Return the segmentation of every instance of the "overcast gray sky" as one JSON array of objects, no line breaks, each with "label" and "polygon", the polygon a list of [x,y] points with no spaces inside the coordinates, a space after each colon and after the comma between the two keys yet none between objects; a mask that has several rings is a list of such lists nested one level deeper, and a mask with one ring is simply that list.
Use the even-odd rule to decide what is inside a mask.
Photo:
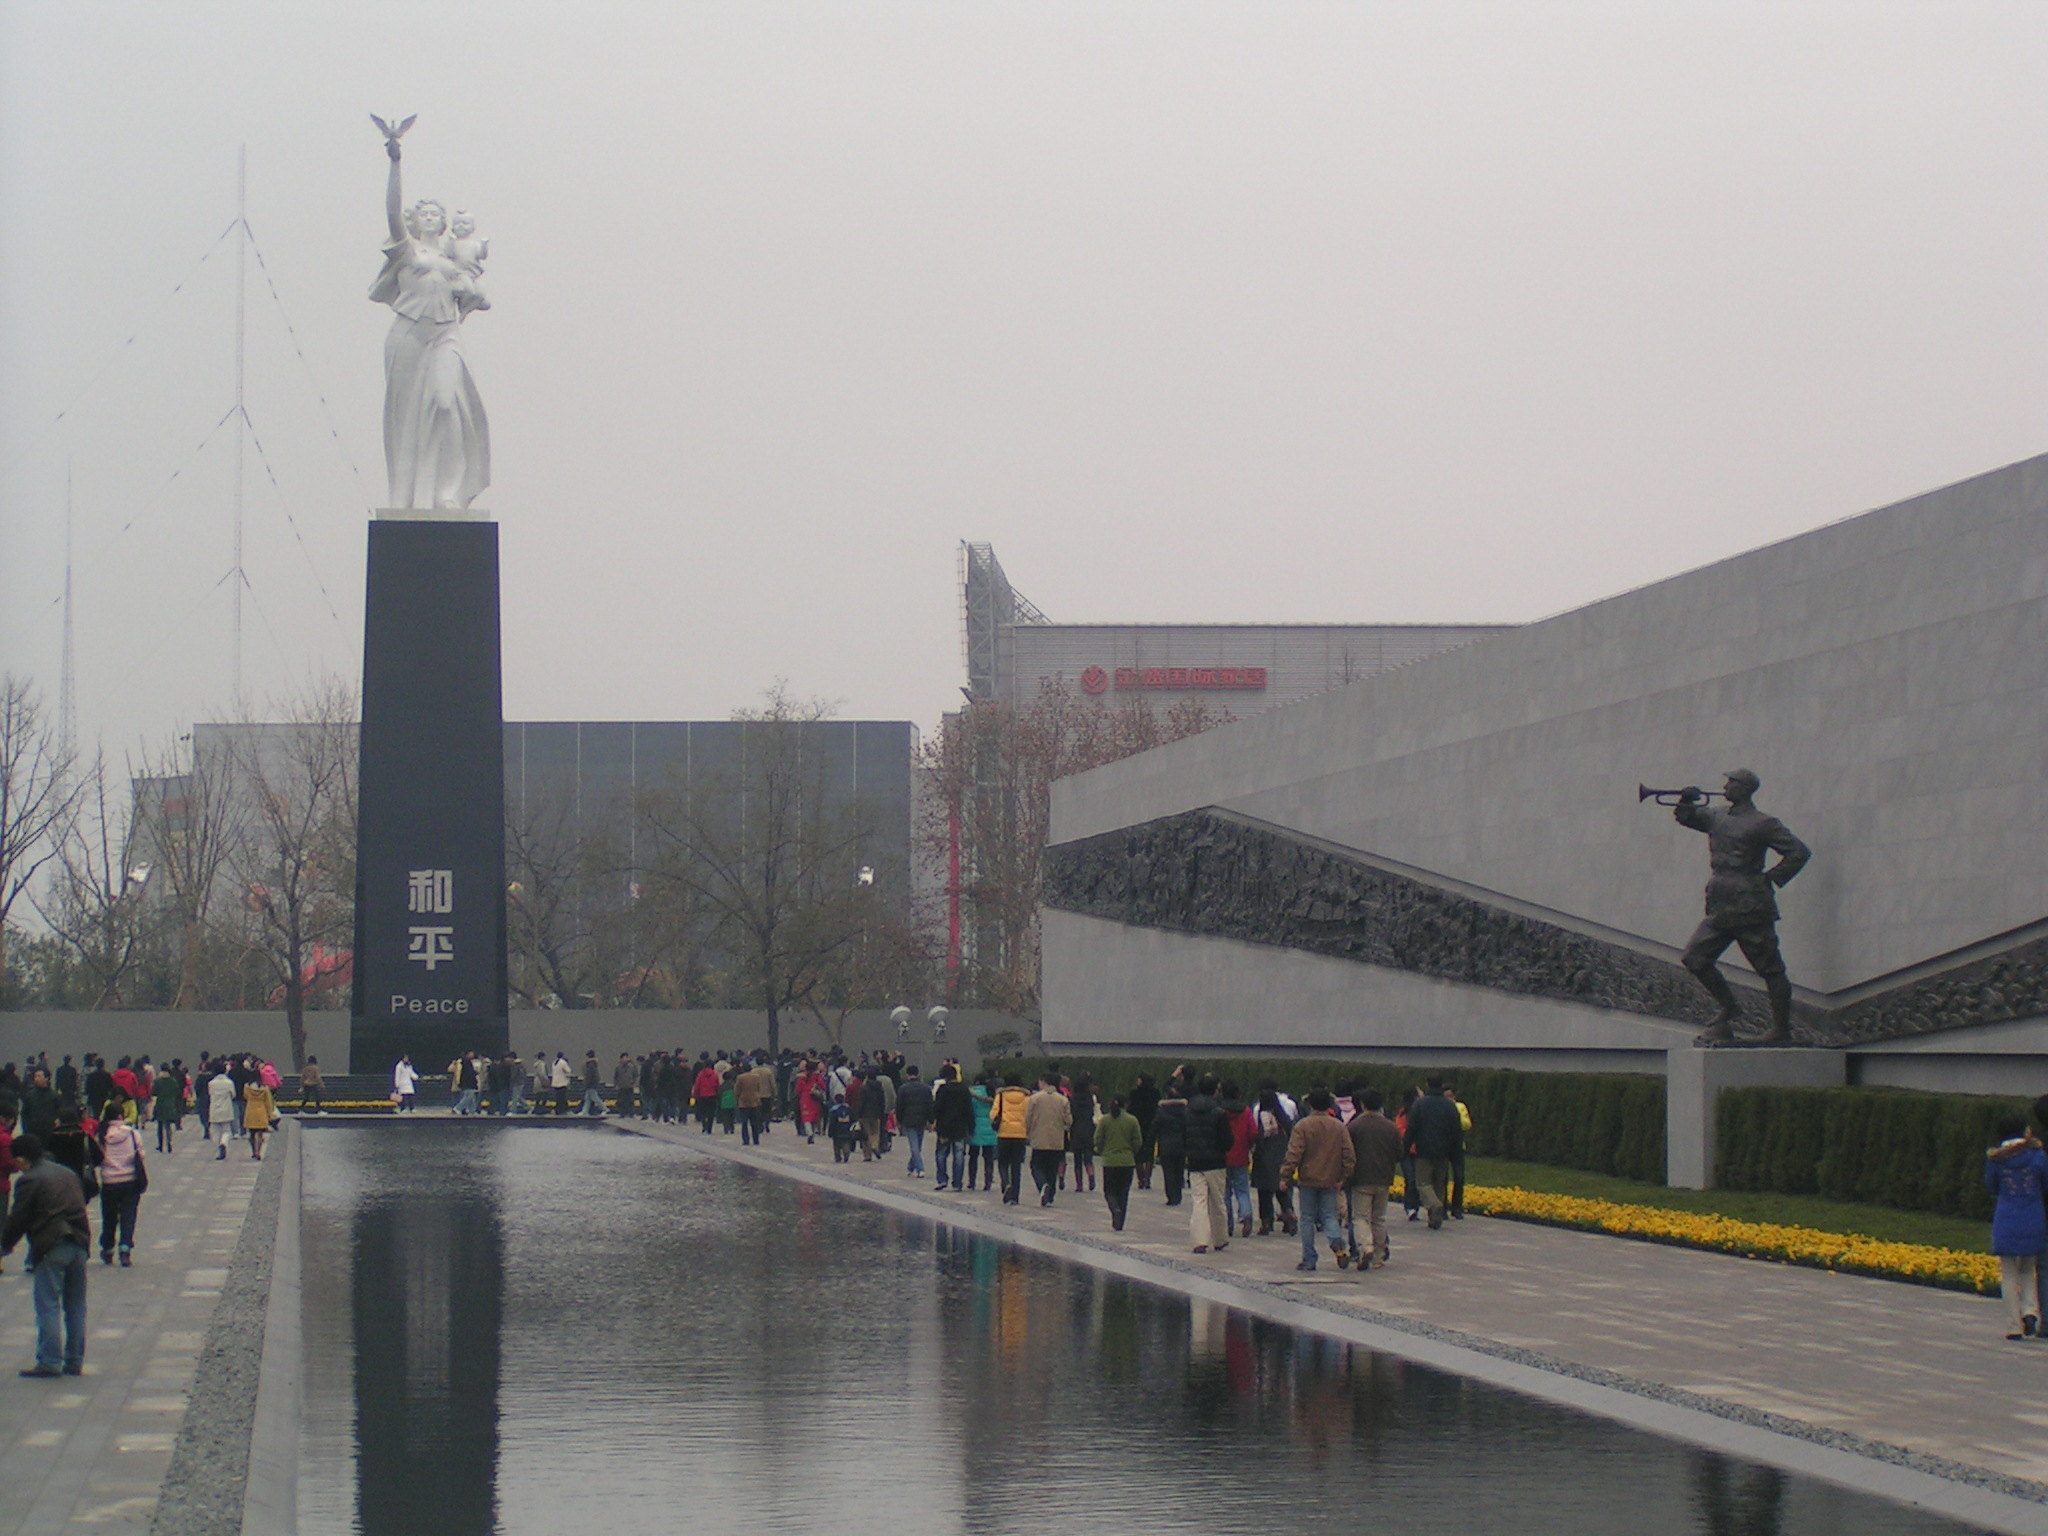
[{"label": "overcast gray sky", "polygon": [[934,721],[962,681],[953,551],[959,538],[991,539],[1020,588],[1064,621],[1528,620],[2043,450],[2048,6],[2017,5],[1046,3],[648,5],[4,2],[0,13],[0,663],[57,687],[65,465],[75,476],[80,717],[116,751],[228,709],[232,435],[232,242],[236,145],[249,146],[248,409],[263,449],[247,453],[248,691],[358,670],[365,512],[381,498],[381,339],[390,315],[365,297],[380,260],[384,158],[366,113],[413,113],[407,191],[473,210],[491,241],[490,310],[466,323],[466,347],[491,419],[504,560],[506,711],[518,718],[721,717],[780,677],[853,715]]}]

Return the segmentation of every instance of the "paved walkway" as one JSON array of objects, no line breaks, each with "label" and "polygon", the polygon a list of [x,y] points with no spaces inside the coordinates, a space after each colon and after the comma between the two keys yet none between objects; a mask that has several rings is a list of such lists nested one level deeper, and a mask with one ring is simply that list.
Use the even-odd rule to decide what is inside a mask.
[{"label": "paved walkway", "polygon": [[[1281,1286],[1320,1304],[1357,1307],[1539,1352],[1546,1356],[2040,1483],[2048,1483],[2048,1345],[2006,1343],[2002,1302],[1969,1295],[1473,1216],[1435,1233],[1394,1213],[1391,1265],[1365,1275],[1337,1269],[1326,1253],[1316,1274],[1298,1274],[1299,1240],[1279,1235],[1233,1240],[1224,1253],[1194,1257],[1186,1207],[1168,1209],[1156,1177],[1151,1193],[1135,1192],[1122,1246],[1137,1255],[1197,1263],[1217,1274]],[[995,1192],[941,1193],[905,1175],[902,1144],[880,1163],[834,1165],[823,1139],[813,1148],[779,1125],[759,1150],[775,1160],[922,1198],[940,1212],[958,1204],[1025,1228],[1114,1239],[1101,1196],[1062,1192],[1051,1209],[1037,1205],[1027,1175],[1022,1205],[1002,1208]],[[738,1139],[667,1128],[666,1138],[723,1151]]]},{"label": "paved walkway", "polygon": [[[231,1144],[229,1159],[218,1163],[190,1120],[174,1156],[149,1156],[150,1188],[140,1208],[133,1268],[89,1266],[87,1354],[83,1376],[55,1381],[23,1380],[14,1372],[34,1362],[34,1320],[29,1277],[22,1271],[25,1245],[8,1258],[0,1278],[0,1534],[147,1531],[181,1423],[207,1323],[213,1313],[260,1166],[248,1156],[245,1143]],[[92,1206],[95,1246],[99,1231],[97,1202]]]}]

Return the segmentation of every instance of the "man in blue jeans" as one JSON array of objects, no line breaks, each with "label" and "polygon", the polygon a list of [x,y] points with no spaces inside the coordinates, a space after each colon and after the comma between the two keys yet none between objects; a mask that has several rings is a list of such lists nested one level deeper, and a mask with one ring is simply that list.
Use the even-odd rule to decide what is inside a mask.
[{"label": "man in blue jeans", "polygon": [[[905,1069],[904,1078],[898,1087],[896,1109],[897,1125],[909,1147],[907,1174],[913,1178],[925,1178],[926,1170],[923,1149],[927,1131],[933,1115],[934,1091],[920,1079],[918,1066],[910,1065]],[[944,1182],[945,1166],[942,1161],[940,1177]]]},{"label": "man in blue jeans", "polygon": [[1350,1253],[1339,1217],[1339,1192],[1348,1186],[1355,1167],[1355,1154],[1348,1130],[1334,1115],[1334,1098],[1327,1088],[1318,1087],[1308,1097],[1309,1112],[1295,1125],[1283,1160],[1282,1177],[1297,1184],[1302,1256],[1298,1269],[1309,1273],[1317,1268],[1316,1236],[1319,1229],[1325,1234],[1341,1269],[1349,1264]]},{"label": "man in blue jeans", "polygon": [[92,1238],[82,1186],[72,1170],[46,1157],[40,1141],[31,1134],[13,1142],[14,1155],[29,1166],[16,1182],[14,1199],[0,1241],[0,1254],[9,1253],[26,1236],[35,1265],[33,1291],[37,1328],[37,1359],[34,1367],[20,1371],[22,1377],[43,1378],[81,1375],[86,1331],[87,1258]]}]

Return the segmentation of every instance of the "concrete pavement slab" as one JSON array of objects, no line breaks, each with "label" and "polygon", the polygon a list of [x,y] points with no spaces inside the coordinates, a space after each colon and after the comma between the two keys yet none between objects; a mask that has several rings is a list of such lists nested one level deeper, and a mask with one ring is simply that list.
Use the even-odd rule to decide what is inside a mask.
[{"label": "concrete pavement slab", "polygon": [[[172,1155],[149,1154],[150,1187],[140,1206],[134,1267],[89,1265],[87,1359],[83,1377],[59,1383],[20,1379],[13,1371],[32,1362],[34,1330],[30,1277],[23,1273],[24,1246],[8,1259],[0,1281],[0,1518],[0,1536],[38,1536],[58,1532],[146,1532],[185,1408],[193,1363],[218,1291],[191,1287],[192,1273],[216,1270],[227,1261],[260,1168],[240,1145],[222,1162],[193,1134],[186,1135]],[[92,1211],[96,1245],[100,1226],[96,1202]]]}]

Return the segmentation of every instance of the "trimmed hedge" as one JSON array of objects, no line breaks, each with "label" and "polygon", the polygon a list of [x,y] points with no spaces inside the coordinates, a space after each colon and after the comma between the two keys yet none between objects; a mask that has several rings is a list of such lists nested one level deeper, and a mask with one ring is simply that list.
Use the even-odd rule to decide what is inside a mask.
[{"label": "trimmed hedge", "polygon": [[[1988,1221],[1992,1202],[1982,1178],[1986,1149],[1996,1143],[1995,1124],[2005,1116],[2027,1117],[2027,1100],[1869,1088],[1818,1089],[1762,1087],[1723,1090],[1717,1103],[1717,1187],[1728,1189],[1803,1195]],[[1468,1147],[1473,1154],[1567,1167],[1660,1185],[1665,1180],[1665,1082],[1648,1075],[1443,1068],[1475,1121]],[[1125,1091],[1141,1071],[1162,1084],[1176,1065],[1236,1082],[1248,1093],[1270,1078],[1298,1097],[1317,1084],[1341,1089],[1360,1080],[1381,1090],[1392,1108],[1433,1069],[1326,1058],[1111,1057],[1079,1054],[1057,1058],[1068,1074],[1087,1070],[1104,1093]],[[991,1062],[1003,1071],[1039,1072],[1046,1057]]]},{"label": "trimmed hedge", "polygon": [[1800,1194],[1987,1220],[1993,1204],[1982,1180],[1986,1150],[1998,1141],[1993,1127],[2002,1116],[2028,1116],[2026,1100],[1865,1088],[1818,1089],[1743,1088],[1724,1090],[1718,1101],[1716,1182],[1722,1188]]},{"label": "trimmed hedge", "polygon": [[[1631,1074],[1546,1072],[1446,1067],[1442,1072],[1471,1112],[1474,1126],[1467,1148],[1473,1154],[1541,1163],[1659,1184],[1665,1179],[1665,1086],[1662,1077]],[[1298,1098],[1317,1084],[1339,1091],[1360,1081],[1380,1089],[1391,1111],[1399,1108],[1404,1090],[1419,1085],[1432,1069],[1336,1059],[1282,1058],[1111,1057],[1091,1055],[1056,1057],[1066,1073],[1089,1072],[1103,1094],[1125,1092],[1142,1071],[1162,1085],[1175,1066],[1184,1064],[1195,1077],[1207,1072],[1237,1083],[1248,1097],[1266,1080],[1274,1080]],[[1045,1066],[1047,1057],[991,1061],[998,1070],[1034,1074]]]}]

